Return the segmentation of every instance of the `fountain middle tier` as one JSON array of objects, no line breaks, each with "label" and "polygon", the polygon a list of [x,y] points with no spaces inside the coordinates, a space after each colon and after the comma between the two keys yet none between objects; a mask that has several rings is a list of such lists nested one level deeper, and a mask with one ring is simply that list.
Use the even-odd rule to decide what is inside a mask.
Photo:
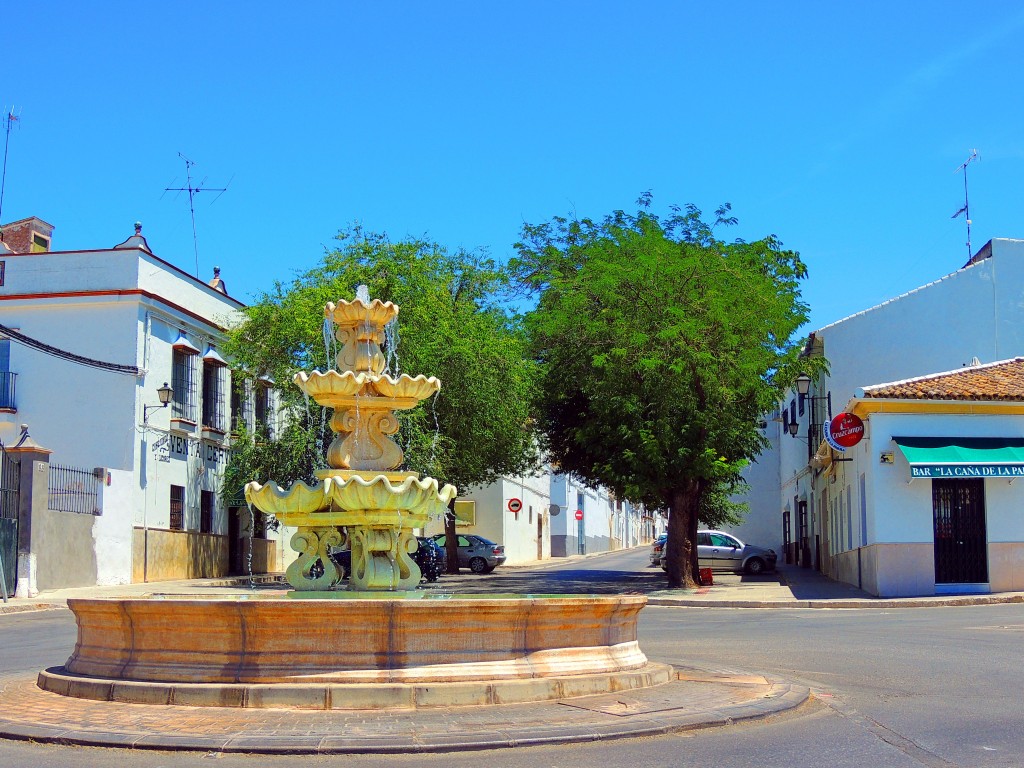
[{"label": "fountain middle tier", "polygon": [[320,405],[337,409],[350,409],[360,407],[370,407],[387,410],[404,410],[411,409],[440,390],[441,382],[435,377],[401,375],[397,379],[385,374],[354,373],[350,371],[340,372],[332,369],[325,372],[316,370],[309,374],[301,372],[294,376],[293,381],[302,391]]}]

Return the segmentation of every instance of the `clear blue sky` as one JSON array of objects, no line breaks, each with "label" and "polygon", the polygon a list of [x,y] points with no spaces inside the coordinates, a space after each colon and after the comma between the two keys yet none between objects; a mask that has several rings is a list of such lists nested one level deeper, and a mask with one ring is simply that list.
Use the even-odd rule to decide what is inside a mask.
[{"label": "clear blue sky", "polygon": [[353,221],[396,238],[424,234],[450,247],[482,248],[505,260],[523,224],[566,214],[596,216],[631,205],[645,189],[654,192],[656,209],[692,202],[708,212],[728,200],[741,222],[728,236],[754,239],[772,232],[802,254],[811,272],[803,293],[812,306],[811,330],[949,273],[967,261],[963,220],[950,217],[963,203],[963,179],[953,170],[978,148],[969,176],[974,250],[993,237],[1024,237],[1021,186],[1024,181],[1024,7],[1015,2],[844,3],[376,2],[249,2],[99,3],[4,0],[0,15],[5,33],[0,69],[0,106],[14,107],[21,120],[11,134],[3,220],[36,215],[55,225],[55,250],[108,247],[128,238],[137,219],[156,254],[191,273],[195,262],[187,197],[162,192],[185,181],[180,152],[196,162],[196,181],[231,188],[213,204],[212,192],[197,196],[200,273],[205,280],[219,264],[231,294],[244,301],[316,263],[339,229]]}]

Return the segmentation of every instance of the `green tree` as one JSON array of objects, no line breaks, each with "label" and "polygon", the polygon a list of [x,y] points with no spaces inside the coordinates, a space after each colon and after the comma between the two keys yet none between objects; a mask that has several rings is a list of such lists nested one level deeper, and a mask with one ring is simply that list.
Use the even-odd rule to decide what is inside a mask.
[{"label": "green tree", "polygon": [[[351,300],[359,284],[367,284],[371,298],[399,304],[398,337],[386,341],[390,372],[435,375],[443,382],[438,397],[400,415],[401,430],[396,439],[405,451],[405,467],[464,488],[491,482],[501,475],[529,472],[538,465],[536,441],[530,427],[529,413],[538,369],[529,357],[527,340],[519,318],[503,312],[498,302],[509,276],[482,254],[460,250],[452,254],[436,243],[414,238],[391,243],[386,236],[353,227],[338,234],[339,247],[325,255],[319,265],[297,276],[289,285],[280,283],[246,310],[246,320],[232,332],[226,350],[238,366],[252,374],[270,374],[278,384],[289,426],[271,450],[238,451],[228,472],[235,481],[313,479],[313,471],[324,466],[326,447],[332,437],[320,407],[305,403],[301,392],[289,383],[297,371],[335,367],[327,352],[323,307],[328,301]],[[271,474],[283,468],[292,471],[288,476]],[[450,566],[456,551],[450,548]]]},{"label": "green tree", "polygon": [[[606,485],[625,498],[669,511],[667,567],[670,586],[693,585],[697,562],[695,542],[698,522],[735,519],[737,510],[728,497],[742,486],[741,471],[767,444],[757,424],[773,408],[797,372],[799,349],[792,338],[808,316],[798,288],[807,271],[796,252],[784,250],[774,236],[751,243],[719,241],[696,207],[674,208],[666,219],[650,213],[650,194],[641,197],[636,215],[617,211],[599,221],[558,217],[539,225],[525,225],[511,266],[522,284],[539,295],[536,309],[526,316],[535,354],[542,367],[537,419],[551,457],[564,470],[590,483]],[[715,226],[734,223],[726,205],[716,212]]]}]

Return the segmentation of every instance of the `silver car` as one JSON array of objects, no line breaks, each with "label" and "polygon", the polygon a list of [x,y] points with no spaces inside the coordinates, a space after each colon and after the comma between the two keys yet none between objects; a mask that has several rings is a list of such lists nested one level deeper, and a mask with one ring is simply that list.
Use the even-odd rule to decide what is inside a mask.
[{"label": "silver car", "polygon": [[[505,562],[506,558],[504,547],[477,535],[459,534],[457,540],[457,554],[459,567],[469,567],[473,573],[482,574],[490,573],[499,565]],[[433,538],[444,552],[446,542],[446,538],[444,534],[437,534]]]},{"label": "silver car", "polygon": [[[757,575],[775,570],[778,556],[773,550],[746,544],[731,534],[712,530],[700,530],[697,535],[698,567]],[[662,567],[666,568],[666,562],[662,558]]]},{"label": "silver car", "polygon": [[775,570],[777,559],[777,555],[773,550],[747,544],[730,534],[721,531],[706,530],[698,532],[697,546],[699,567],[710,568],[717,570],[726,570],[754,575]]}]

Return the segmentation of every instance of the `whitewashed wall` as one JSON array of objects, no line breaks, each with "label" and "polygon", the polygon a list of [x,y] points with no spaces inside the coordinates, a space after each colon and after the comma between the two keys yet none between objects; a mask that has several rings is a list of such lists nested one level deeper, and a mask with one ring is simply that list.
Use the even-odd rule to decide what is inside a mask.
[{"label": "whitewashed wall", "polygon": [[95,519],[94,528],[97,575],[97,585],[118,585],[132,583],[132,536],[134,509],[133,498],[135,485],[133,472],[129,470],[108,469],[110,477],[109,485],[105,484],[101,492],[101,504],[102,514]]}]

